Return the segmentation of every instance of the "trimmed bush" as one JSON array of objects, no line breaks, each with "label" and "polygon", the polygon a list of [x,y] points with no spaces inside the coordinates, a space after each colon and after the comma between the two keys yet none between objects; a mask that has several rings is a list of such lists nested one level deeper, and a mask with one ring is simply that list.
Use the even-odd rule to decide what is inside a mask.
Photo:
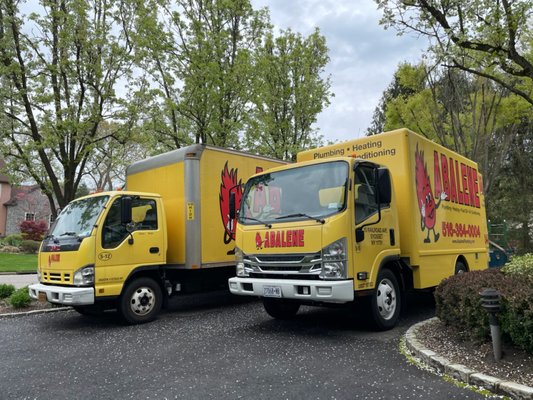
[{"label": "trimmed bush", "polygon": [[15,286],[14,286],[10,284],[0,284],[0,299],[4,299],[7,298],[12,295],[12,294],[15,290]]},{"label": "trimmed bush", "polygon": [[24,253],[33,254],[37,253],[39,249],[41,243],[39,241],[29,240],[25,240],[21,242],[20,248]]},{"label": "trimmed bush", "polygon": [[29,296],[28,289],[27,287],[16,290],[8,299],[9,304],[10,303],[13,308],[23,308],[29,306],[31,302],[31,297]]},{"label": "trimmed bush", "polygon": [[525,255],[513,257],[510,262],[505,265],[502,269],[503,272],[507,274],[516,274],[525,275],[533,278],[533,254],[525,254]]},{"label": "trimmed bush", "polygon": [[509,340],[515,345],[533,354],[533,278],[520,274],[505,273],[497,268],[481,271],[475,271],[450,277],[442,282],[435,291],[436,307],[436,315],[446,324],[453,325],[461,330],[466,338],[477,341],[485,341],[490,339],[490,331],[487,311],[482,308],[479,293],[485,288],[495,288],[501,295],[502,310],[498,315],[501,325],[501,330],[505,340]]},{"label": "trimmed bush", "polygon": [[21,234],[11,234],[13,235],[9,235],[2,239],[2,244],[9,246],[18,247],[21,243],[23,239]]}]

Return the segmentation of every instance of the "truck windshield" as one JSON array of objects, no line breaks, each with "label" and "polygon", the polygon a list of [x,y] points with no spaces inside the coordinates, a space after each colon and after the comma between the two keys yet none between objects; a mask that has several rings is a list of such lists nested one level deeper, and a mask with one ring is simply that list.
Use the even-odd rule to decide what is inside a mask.
[{"label": "truck windshield", "polygon": [[59,215],[51,229],[49,235],[55,237],[69,236],[86,237],[90,235],[96,221],[105,204],[106,204],[110,196],[97,196],[74,201],[68,204]]},{"label": "truck windshield", "polygon": [[244,189],[239,216],[239,222],[246,225],[255,224],[268,224],[295,220],[312,219],[322,222],[321,218],[329,216],[339,212],[345,208],[346,200],[346,186],[348,178],[349,164],[343,161],[335,161],[298,167],[265,174],[251,178]]}]

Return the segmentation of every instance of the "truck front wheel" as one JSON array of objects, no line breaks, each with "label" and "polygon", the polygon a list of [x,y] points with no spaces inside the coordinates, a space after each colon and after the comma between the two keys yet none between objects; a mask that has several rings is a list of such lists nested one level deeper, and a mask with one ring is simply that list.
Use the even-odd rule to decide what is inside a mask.
[{"label": "truck front wheel", "polygon": [[129,324],[137,324],[149,322],[155,319],[161,308],[162,302],[162,292],[160,286],[152,278],[140,278],[134,280],[128,284],[120,298],[119,303],[119,311],[124,320]]},{"label": "truck front wheel", "polygon": [[379,330],[385,330],[392,329],[398,322],[401,306],[401,295],[396,277],[394,273],[388,269],[382,269],[378,275],[377,284],[373,295],[371,299],[371,312],[374,323]]},{"label": "truck front wheel", "polygon": [[278,319],[290,319],[296,315],[300,307],[299,303],[289,301],[281,299],[263,298],[263,303],[265,311],[272,317]]}]

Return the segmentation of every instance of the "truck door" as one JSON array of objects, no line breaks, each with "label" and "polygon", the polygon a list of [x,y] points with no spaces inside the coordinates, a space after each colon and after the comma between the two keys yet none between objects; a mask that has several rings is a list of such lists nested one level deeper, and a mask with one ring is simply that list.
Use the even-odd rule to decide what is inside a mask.
[{"label": "truck door", "polygon": [[390,202],[378,202],[378,182],[377,165],[370,163],[361,163],[356,166],[355,173],[355,184],[354,197],[355,214],[354,229],[356,233],[354,265],[354,277],[360,272],[366,273],[368,280],[356,280],[355,289],[371,289],[376,284],[370,278],[375,276],[382,260],[386,257],[397,252],[391,249],[399,247],[396,239],[397,231],[396,222],[390,206]]},{"label": "truck door", "polygon": [[148,266],[164,262],[165,252],[164,232],[159,217],[161,213],[158,209],[158,203],[154,198],[133,197],[132,202],[132,223],[127,226],[121,225],[121,198],[117,197],[108,208],[102,227],[98,231],[96,247],[96,293],[107,296],[119,294],[123,283],[131,271],[138,266]]}]

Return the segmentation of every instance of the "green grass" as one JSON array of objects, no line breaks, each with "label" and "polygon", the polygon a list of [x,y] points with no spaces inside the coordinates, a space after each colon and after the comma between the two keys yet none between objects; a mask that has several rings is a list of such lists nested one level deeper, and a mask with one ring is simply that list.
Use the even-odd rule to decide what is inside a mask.
[{"label": "green grass", "polygon": [[4,253],[0,253],[0,272],[36,272],[37,268],[37,255],[31,254],[20,254]]}]

